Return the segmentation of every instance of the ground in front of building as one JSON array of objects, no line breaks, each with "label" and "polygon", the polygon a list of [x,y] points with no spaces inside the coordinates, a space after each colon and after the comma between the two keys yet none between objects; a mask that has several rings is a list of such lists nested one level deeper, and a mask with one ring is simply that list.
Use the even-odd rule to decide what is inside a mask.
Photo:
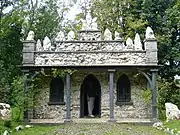
[{"label": "ground in front of building", "polygon": [[102,124],[98,123],[94,124],[80,123],[76,124],[72,123],[74,124],[65,124],[53,126],[51,125],[35,126],[32,128],[23,130],[18,132],[14,132],[13,135],[36,135],[165,135],[165,133],[157,130],[151,126],[147,126],[128,124],[122,124],[106,123]]}]

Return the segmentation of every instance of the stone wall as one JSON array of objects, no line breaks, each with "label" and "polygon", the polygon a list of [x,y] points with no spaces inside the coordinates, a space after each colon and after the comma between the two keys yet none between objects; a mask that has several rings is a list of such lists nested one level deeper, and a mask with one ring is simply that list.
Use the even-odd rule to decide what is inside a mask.
[{"label": "stone wall", "polygon": [[[101,117],[105,118],[109,118],[109,98],[108,73],[104,72],[87,72],[79,71],[74,74],[71,78],[71,114],[72,118],[79,118],[80,116],[80,88],[81,84],[83,81],[84,77],[88,75],[88,74],[92,74],[96,76],[96,77],[99,81],[101,86]],[[150,104],[145,103],[144,99],[142,97],[143,89],[141,88],[146,87],[146,83],[145,78],[137,80],[137,74],[133,73],[129,73],[127,74],[130,80],[131,84],[131,93],[132,105],[123,105],[121,106],[115,105],[114,111],[116,119],[121,118],[151,118],[151,109]],[[64,105],[48,105],[49,99],[49,88],[44,88],[46,89],[42,89],[40,95],[37,95],[37,105],[34,110],[35,114],[34,113],[34,118],[39,118],[50,119],[48,118],[57,119],[64,119],[66,115],[66,106]],[[120,74],[123,74],[121,72],[117,72],[115,73],[114,94],[114,102],[116,102],[116,83]],[[139,78],[142,77],[141,75]],[[66,97],[66,95],[63,96]]]},{"label": "stone wall", "polygon": [[118,36],[117,31],[113,40],[112,38],[112,34],[109,30],[105,30],[104,35],[102,34],[100,30],[82,30],[78,32],[78,38],[76,41],[74,31],[69,31],[67,40],[63,40],[67,38],[65,38],[63,33],[57,37],[55,41],[51,41],[48,37],[45,37],[42,44],[40,40],[37,41],[37,44],[33,39],[24,41],[23,50],[23,66],[27,66],[31,65],[36,66],[89,66],[89,65],[93,66],[102,65],[100,66],[109,65],[113,65],[118,66],[130,64],[128,65],[157,65],[157,42],[155,38],[146,39],[144,45],[141,42],[139,34],[136,34],[134,41],[129,38],[124,42],[121,37]]},{"label": "stone wall", "polygon": [[80,41],[74,41],[72,42],[66,41],[64,42],[58,42],[55,51],[36,52],[35,55],[35,65],[42,66],[64,66],[62,65],[71,66],[78,65],[78,66],[99,65],[116,65],[131,64],[142,65],[146,64],[146,52],[142,50],[137,51],[124,49],[124,45],[122,41],[108,41],[104,42],[100,41]]},{"label": "stone wall", "polygon": [[[124,47],[124,45],[122,41],[63,41],[61,42],[57,42],[56,44],[56,48],[55,52],[58,51],[86,51],[84,52],[89,51],[106,51],[104,52],[111,51],[117,51],[115,52],[125,50]],[[132,49],[131,51],[133,51]]]},{"label": "stone wall", "polygon": [[110,53],[99,52],[99,53],[94,52],[90,53],[86,53],[80,52],[82,53],[76,52],[71,52],[67,53],[63,52],[64,53],[58,53],[50,54],[52,53],[38,54],[36,56],[35,65],[42,65],[42,66],[46,65],[53,66],[51,65],[58,66],[65,66],[63,65],[70,66],[79,66],[98,65],[109,65],[134,64],[138,65],[145,64],[146,60],[145,55],[145,53],[141,52],[133,53],[129,52],[125,53],[118,53],[114,52]]}]

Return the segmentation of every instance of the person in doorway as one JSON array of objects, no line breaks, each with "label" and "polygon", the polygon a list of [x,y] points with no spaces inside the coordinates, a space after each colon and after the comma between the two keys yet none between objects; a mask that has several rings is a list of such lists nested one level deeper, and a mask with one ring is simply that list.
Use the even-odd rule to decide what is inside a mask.
[{"label": "person in doorway", "polygon": [[95,116],[93,114],[94,104],[96,94],[95,93],[95,89],[92,81],[88,81],[87,84],[87,94],[88,108],[88,116],[92,118]]}]

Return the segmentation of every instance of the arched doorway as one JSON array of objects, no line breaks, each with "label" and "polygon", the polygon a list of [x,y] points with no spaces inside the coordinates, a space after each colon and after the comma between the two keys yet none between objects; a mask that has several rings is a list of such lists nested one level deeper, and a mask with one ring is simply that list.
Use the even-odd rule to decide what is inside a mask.
[{"label": "arched doorway", "polygon": [[[87,97],[87,93],[93,94],[95,96],[94,107],[93,112],[92,112],[95,117],[100,117],[101,115],[101,88],[100,84],[98,80],[94,75],[90,74],[86,76],[83,81],[81,85],[80,92],[80,116],[81,118],[89,116],[88,115],[88,106]],[[93,87],[93,90],[90,91],[88,87],[88,83],[92,83]]]}]

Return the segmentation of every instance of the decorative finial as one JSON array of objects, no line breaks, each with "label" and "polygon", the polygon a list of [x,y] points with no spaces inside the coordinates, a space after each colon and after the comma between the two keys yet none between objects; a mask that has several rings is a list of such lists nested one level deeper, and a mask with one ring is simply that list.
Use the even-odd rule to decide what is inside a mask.
[{"label": "decorative finial", "polygon": [[90,11],[90,9],[88,9],[87,14],[85,20],[84,19],[80,19],[80,20],[82,23],[82,30],[98,30],[97,22],[95,21],[97,21],[97,17],[93,18],[92,17]]},{"label": "decorative finial", "polygon": [[108,28],[107,27],[104,33],[104,40],[112,40],[112,34]]},{"label": "decorative finial", "polygon": [[71,41],[75,39],[75,33],[72,31],[71,30],[68,34],[68,39],[67,40]]},{"label": "decorative finial", "polygon": [[148,26],[146,30],[146,39],[155,39],[154,33],[152,29],[150,29],[152,28]]},{"label": "decorative finial", "polygon": [[98,30],[97,26],[98,28],[97,24],[96,20],[97,22],[97,17],[93,18],[91,26],[91,29],[96,30]]},{"label": "decorative finial", "polygon": [[26,39],[27,40],[34,40],[34,35],[35,37],[34,31],[29,31],[28,36]]},{"label": "decorative finial", "polygon": [[119,35],[121,34],[116,31],[115,32],[115,40],[122,40],[121,36]]},{"label": "decorative finial", "polygon": [[64,34],[61,30],[57,35],[57,38],[56,36],[55,41],[63,41],[65,38]]},{"label": "decorative finial", "polygon": [[136,33],[134,42],[135,50],[142,50],[142,45],[140,37],[138,33]]},{"label": "decorative finial", "polygon": [[43,41],[43,47],[45,51],[50,51],[51,49],[51,43],[50,39],[46,36]]},{"label": "decorative finial", "polygon": [[132,49],[133,49],[134,44],[133,43],[132,39],[128,37],[126,41],[126,49],[129,49],[127,50]]},{"label": "decorative finial", "polygon": [[92,18],[89,10],[88,9],[86,17],[87,29],[91,29]]},{"label": "decorative finial", "polygon": [[81,23],[82,21],[82,26],[81,30],[86,30],[87,29],[87,25],[86,20],[80,19]]},{"label": "decorative finial", "polygon": [[42,51],[43,50],[40,39],[38,39],[36,45],[36,51]]}]

